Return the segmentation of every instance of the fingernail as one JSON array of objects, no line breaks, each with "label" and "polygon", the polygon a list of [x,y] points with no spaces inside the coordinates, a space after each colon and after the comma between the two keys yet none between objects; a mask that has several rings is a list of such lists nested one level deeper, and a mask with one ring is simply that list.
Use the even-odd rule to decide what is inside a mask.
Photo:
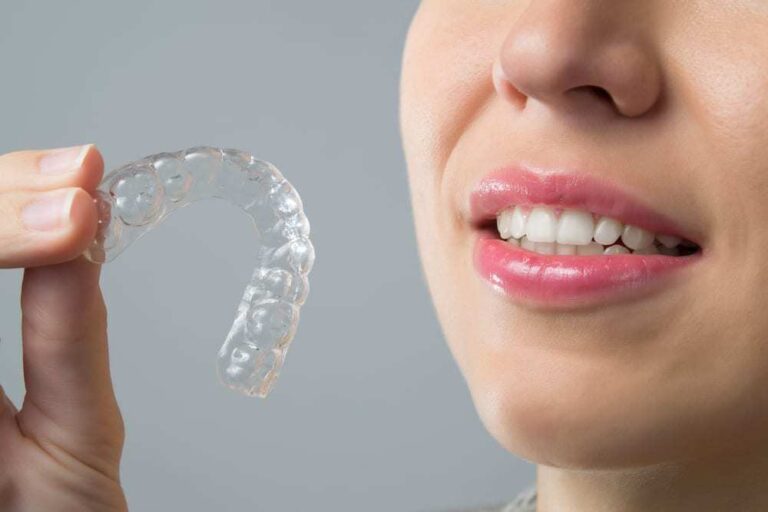
[{"label": "fingernail", "polygon": [[39,164],[39,169],[42,174],[60,174],[74,171],[81,166],[86,155],[91,145],[76,146],[51,150],[40,159]]},{"label": "fingernail", "polygon": [[39,231],[45,231],[57,229],[63,225],[69,214],[72,200],[72,193],[64,191],[46,192],[39,198],[31,202],[24,207],[21,213],[21,220],[28,229]]}]

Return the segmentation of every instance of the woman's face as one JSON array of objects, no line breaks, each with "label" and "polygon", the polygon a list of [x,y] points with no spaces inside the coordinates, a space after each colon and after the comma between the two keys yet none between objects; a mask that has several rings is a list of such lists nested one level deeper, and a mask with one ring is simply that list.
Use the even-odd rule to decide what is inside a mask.
[{"label": "woman's face", "polygon": [[[404,53],[401,89],[401,124],[420,250],[427,279],[449,346],[465,377],[482,421],[503,446],[529,460],[556,467],[615,468],[694,459],[759,442],[768,431],[768,57],[768,2],[761,0],[622,1],[610,0],[424,0],[413,21]],[[520,242],[503,241],[494,220],[504,210],[504,237],[531,237]],[[626,254],[601,254],[609,245],[620,245]],[[584,232],[604,242],[585,245]]]}]

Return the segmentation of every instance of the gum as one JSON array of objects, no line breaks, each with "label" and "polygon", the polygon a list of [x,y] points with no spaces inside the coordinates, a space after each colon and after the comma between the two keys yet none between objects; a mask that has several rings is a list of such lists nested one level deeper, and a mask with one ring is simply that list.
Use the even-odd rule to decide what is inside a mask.
[{"label": "gum", "polygon": [[113,260],[142,235],[161,223],[167,215],[196,201],[209,198],[224,199],[242,209],[253,221],[258,238],[257,264],[238,306],[234,322],[217,356],[217,370],[220,381],[231,390],[250,396],[266,397],[273,388],[298,325],[300,309],[309,293],[308,275],[314,263],[315,253],[309,237],[310,227],[298,193],[273,164],[256,159],[242,150],[196,147],[173,153],[155,154],[123,166],[107,174],[98,188],[95,199],[99,214],[98,233],[84,256],[95,263],[105,263]]}]

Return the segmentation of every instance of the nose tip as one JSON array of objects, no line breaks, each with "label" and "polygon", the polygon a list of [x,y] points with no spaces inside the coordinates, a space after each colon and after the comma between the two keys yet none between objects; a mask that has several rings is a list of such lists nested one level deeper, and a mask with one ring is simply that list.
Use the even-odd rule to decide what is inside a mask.
[{"label": "nose tip", "polygon": [[617,30],[622,22],[615,17],[597,16],[594,9],[578,9],[564,7],[569,13],[538,11],[524,13],[510,30],[503,44],[493,70],[495,87],[501,96],[522,106],[531,99],[547,104],[553,108],[565,107],[586,96],[590,101],[609,104],[618,114],[628,117],[638,117],[650,111],[658,101],[661,94],[661,74],[658,62],[651,50],[643,44],[641,38],[627,30]]}]

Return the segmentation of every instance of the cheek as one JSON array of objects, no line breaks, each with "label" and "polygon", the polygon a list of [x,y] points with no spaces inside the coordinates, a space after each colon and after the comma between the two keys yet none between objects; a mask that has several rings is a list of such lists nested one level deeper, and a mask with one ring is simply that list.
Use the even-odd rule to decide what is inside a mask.
[{"label": "cheek", "polygon": [[678,88],[693,121],[687,146],[692,148],[692,163],[697,167],[691,182],[709,192],[709,208],[715,215],[711,275],[705,276],[708,285],[697,303],[699,310],[709,312],[693,330],[714,349],[709,356],[723,366],[742,373],[733,379],[753,389],[752,399],[758,399],[760,390],[768,388],[767,356],[768,346],[768,322],[765,314],[768,297],[768,234],[765,223],[768,218],[768,72],[768,36],[765,13],[743,12],[737,18],[723,19],[722,5],[711,4],[709,30],[705,37],[680,30],[671,35],[670,43],[680,49],[678,62],[674,63],[685,78]]},{"label": "cheek", "polygon": [[[668,63],[679,80],[670,87],[679,95],[672,99],[684,104],[689,117],[678,131],[687,135],[680,143],[692,149],[686,153],[692,156],[686,167],[694,167],[690,182],[709,192],[710,210],[717,214],[712,231],[722,235],[714,242],[722,244],[712,249],[726,253],[737,250],[739,254],[728,254],[738,261],[746,255],[764,254],[768,246],[768,232],[762,219],[768,218],[768,203],[764,199],[768,194],[768,62],[768,35],[765,18],[743,13],[738,17],[725,19],[719,11],[708,13],[710,29],[704,37],[693,30],[670,31],[669,43],[676,49],[674,60]],[[755,270],[766,265],[760,264]]]},{"label": "cheek", "polygon": [[433,301],[453,354],[461,364],[463,356],[452,340],[462,338],[454,334],[462,328],[462,323],[452,321],[458,313],[457,307],[473,303],[468,292],[472,283],[466,281],[467,271],[472,267],[466,256],[466,229],[457,228],[458,220],[447,197],[448,191],[445,170],[457,141],[478,109],[493,93],[491,65],[503,34],[493,28],[492,17],[481,9],[469,9],[466,2],[449,2],[424,1],[411,25],[404,50],[400,89],[400,120],[403,145],[407,163],[416,230],[422,262]]},{"label": "cheek", "polygon": [[[473,273],[466,249],[467,239],[467,226],[462,227],[449,197],[451,176],[445,174],[458,140],[466,131],[473,118],[493,95],[492,63],[506,34],[506,24],[499,22],[499,9],[477,8],[462,0],[428,0],[423,2],[411,25],[404,50],[400,89],[400,118],[402,139],[407,163],[415,222],[421,257],[433,301],[450,346],[460,365],[464,358],[454,340],[463,339],[464,323],[455,321],[461,314],[460,310],[473,303],[471,290],[475,283],[466,278]],[[506,17],[510,15],[509,6],[501,10]]]},{"label": "cheek", "polygon": [[492,63],[505,34],[504,25],[493,21],[490,15],[481,9],[451,7],[445,8],[434,2],[425,2],[411,23],[402,62],[400,116],[404,147],[411,172],[429,173],[432,186],[439,185],[439,175],[458,139],[480,107],[494,93],[491,75]]}]

